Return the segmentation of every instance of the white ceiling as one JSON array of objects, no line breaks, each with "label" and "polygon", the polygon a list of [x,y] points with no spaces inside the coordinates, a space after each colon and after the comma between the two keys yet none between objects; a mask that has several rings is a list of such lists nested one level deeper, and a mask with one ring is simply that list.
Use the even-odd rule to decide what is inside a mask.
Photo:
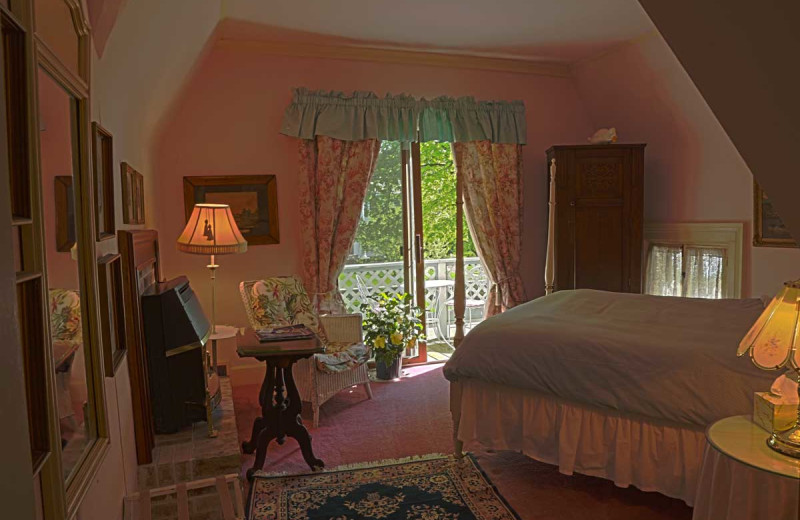
[{"label": "white ceiling", "polygon": [[461,53],[465,54],[537,60],[571,62],[600,53],[608,48],[651,31],[654,27],[637,0],[223,0],[223,17],[251,23],[239,27],[236,35],[226,31],[225,38],[253,38],[277,41],[302,41],[308,43],[350,45]]}]

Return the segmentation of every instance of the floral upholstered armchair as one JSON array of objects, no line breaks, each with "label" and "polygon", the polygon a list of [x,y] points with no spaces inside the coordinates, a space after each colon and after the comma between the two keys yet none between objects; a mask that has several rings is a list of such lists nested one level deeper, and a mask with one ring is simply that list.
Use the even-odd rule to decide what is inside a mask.
[{"label": "floral upholstered armchair", "polygon": [[372,398],[366,363],[369,358],[369,349],[362,343],[362,322],[360,314],[333,315],[317,316],[301,281],[293,276],[241,282],[239,287],[250,324],[255,329],[271,328],[297,324],[302,324],[315,332],[325,347],[326,352],[297,362],[294,371],[295,380],[302,400],[311,403],[313,414],[313,426],[317,428],[319,421],[319,409],[322,404],[343,389],[356,385],[363,385],[368,398]]},{"label": "floral upholstered armchair", "polygon": [[49,294],[50,327],[56,376],[57,398],[57,403],[59,419],[72,421],[75,413],[72,407],[70,385],[72,367],[76,352],[82,345],[82,328],[80,304],[80,297],[78,291],[67,289],[50,289]]}]

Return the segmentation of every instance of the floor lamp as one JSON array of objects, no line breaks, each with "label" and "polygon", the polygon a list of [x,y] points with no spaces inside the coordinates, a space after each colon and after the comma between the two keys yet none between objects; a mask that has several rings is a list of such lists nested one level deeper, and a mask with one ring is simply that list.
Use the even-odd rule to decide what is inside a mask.
[{"label": "floor lamp", "polygon": [[220,266],[215,263],[215,255],[243,253],[247,250],[247,242],[242,236],[237,226],[228,204],[213,204],[201,203],[195,205],[191,216],[177,242],[177,246],[180,251],[192,254],[210,255],[210,262],[207,266],[211,274],[211,334],[216,334],[215,299],[215,271]]}]

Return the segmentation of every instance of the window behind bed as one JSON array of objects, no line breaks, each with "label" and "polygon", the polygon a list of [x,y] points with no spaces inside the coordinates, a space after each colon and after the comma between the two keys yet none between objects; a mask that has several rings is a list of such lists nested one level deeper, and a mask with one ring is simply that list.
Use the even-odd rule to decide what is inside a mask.
[{"label": "window behind bed", "polygon": [[727,266],[727,249],[718,247],[705,247],[688,244],[677,245],[652,243],[649,247],[647,263],[645,290],[646,294],[700,298],[722,298],[725,273]]},{"label": "window behind bed", "polygon": [[645,264],[645,293],[656,295],[701,298],[740,298],[741,276],[741,255],[742,225],[738,223],[681,223],[677,224],[648,224],[645,228],[646,253]]}]

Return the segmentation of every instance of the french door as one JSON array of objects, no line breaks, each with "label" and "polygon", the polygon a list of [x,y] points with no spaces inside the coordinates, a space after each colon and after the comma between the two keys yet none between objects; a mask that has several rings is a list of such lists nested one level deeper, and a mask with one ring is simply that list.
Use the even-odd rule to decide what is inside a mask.
[{"label": "french door", "polygon": [[[423,202],[422,184],[423,180],[423,165],[421,155],[420,143],[404,143],[402,152],[403,232],[403,270],[405,291],[413,297],[417,306],[423,310],[422,321],[423,331],[420,340],[414,348],[406,350],[404,363],[409,364],[424,363],[428,361],[427,339],[430,331],[438,340],[457,345],[463,336],[465,303],[463,249],[463,207],[460,180],[456,179],[455,199],[446,203],[456,205],[456,218],[452,224],[456,229],[455,267],[453,271],[437,272],[435,277],[426,276],[426,257]],[[450,334],[450,312],[454,315],[455,332],[452,338],[447,338]]]},{"label": "french door", "polygon": [[404,144],[401,155],[402,159],[403,222],[403,267],[405,291],[413,297],[417,306],[423,310],[422,323],[423,329],[420,339],[414,348],[407,349],[404,362],[408,364],[422,363],[427,362],[427,318],[425,283],[425,263],[421,183],[420,152],[419,143]]},{"label": "french door", "polygon": [[[423,319],[424,332],[418,344],[405,352],[405,364],[423,363],[429,360],[445,360],[463,335],[465,298],[464,281],[464,250],[476,257],[475,249],[464,226],[461,201],[461,187],[455,171],[454,161],[449,143],[402,143],[394,141],[384,141],[364,200],[358,228],[339,285],[346,304],[352,310],[374,305],[374,299],[379,293],[411,295],[416,306],[424,310]],[[473,290],[474,296],[480,297],[478,288]]]}]

